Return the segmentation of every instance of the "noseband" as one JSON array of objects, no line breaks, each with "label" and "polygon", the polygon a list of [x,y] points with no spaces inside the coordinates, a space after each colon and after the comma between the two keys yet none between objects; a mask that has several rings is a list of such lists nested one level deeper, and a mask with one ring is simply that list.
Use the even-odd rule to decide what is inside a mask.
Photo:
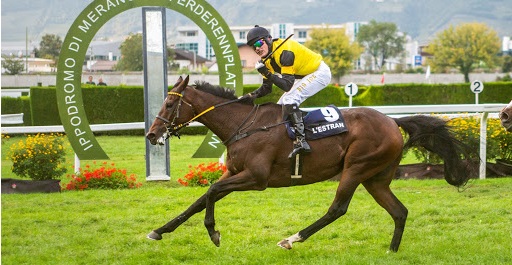
[{"label": "noseband", "polygon": [[168,92],[168,95],[175,95],[179,97],[180,98],[178,104],[171,114],[172,117],[175,111],[176,113],[172,121],[169,120],[159,115],[156,116],[156,118],[162,121],[163,121],[167,131],[166,130],[165,140],[174,135],[180,138],[179,130],[187,125],[192,121],[190,121],[184,124],[175,125],[175,121],[178,117],[179,119],[180,110],[182,102],[183,102],[191,107],[193,106],[189,103],[183,100],[183,94],[170,91],[172,92]]}]

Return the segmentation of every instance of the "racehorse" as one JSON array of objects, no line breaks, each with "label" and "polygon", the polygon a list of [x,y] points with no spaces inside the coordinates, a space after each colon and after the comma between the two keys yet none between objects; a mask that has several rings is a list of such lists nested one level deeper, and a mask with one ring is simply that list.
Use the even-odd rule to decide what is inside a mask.
[{"label": "racehorse", "polygon": [[506,107],[501,110],[500,115],[499,115],[502,126],[509,132],[512,132],[512,99],[511,101]]},{"label": "racehorse", "polygon": [[175,135],[179,136],[179,130],[193,121],[199,121],[220,138],[227,147],[226,164],[227,170],[218,181],[210,186],[207,192],[182,213],[163,226],[149,233],[147,237],[154,240],[162,240],[162,234],[172,232],[193,215],[206,209],[204,223],[211,240],[216,246],[220,246],[220,232],[215,230],[214,206],[217,201],[234,191],[263,190],[269,187],[288,187],[294,185],[305,185],[330,179],[336,176],[340,177],[339,183],[334,200],[327,213],[314,223],[297,233],[279,242],[279,246],[286,249],[291,249],[294,242],[302,242],[346,213],[352,197],[357,187],[362,184],[373,197],[393,218],[395,226],[389,250],[396,252],[400,244],[408,213],[407,209],[390,190],[390,184],[402,157],[404,142],[399,126],[410,136],[405,146],[419,145],[437,154],[444,159],[445,179],[449,184],[459,187],[464,186],[474,171],[464,160],[468,155],[463,144],[454,138],[444,120],[435,117],[418,115],[393,119],[371,108],[349,108],[341,111],[349,131],[337,135],[309,142],[313,152],[303,156],[302,178],[291,180],[291,161],[288,157],[293,145],[292,140],[288,137],[282,116],[282,106],[272,103],[257,105],[251,102],[243,102],[237,98],[232,90],[202,82],[189,86],[189,76],[184,79],[180,78],[168,94],[159,113],[146,135],[151,144],[163,144],[168,137]]}]

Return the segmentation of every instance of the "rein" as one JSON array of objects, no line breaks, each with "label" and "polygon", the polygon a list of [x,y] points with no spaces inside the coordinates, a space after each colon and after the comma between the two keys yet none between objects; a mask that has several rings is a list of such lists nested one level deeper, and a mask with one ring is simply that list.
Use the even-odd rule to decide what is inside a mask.
[{"label": "rein", "polygon": [[[183,128],[187,126],[192,122],[203,115],[216,108],[233,103],[240,101],[240,97],[239,99],[232,100],[215,105],[208,108],[196,115],[188,121],[178,125],[174,125],[174,120],[179,116],[179,112],[182,102],[191,107],[193,105],[183,99],[183,95],[184,94],[170,91],[167,95],[175,95],[181,98],[175,110],[176,114],[172,122],[165,118],[158,115],[157,114],[156,118],[161,120],[170,126],[166,126],[167,130],[166,140],[172,135],[180,137],[178,131]],[[287,121],[280,122],[272,125],[267,126],[263,126],[255,129],[244,132],[241,132],[245,129],[249,128],[254,122],[256,118],[258,109],[259,109],[260,105],[255,105],[254,107],[244,120],[231,136],[226,140],[222,142],[226,146],[260,131],[268,131],[269,129],[286,123]],[[244,128],[242,128],[253,114],[254,114],[253,120]]]},{"label": "rein", "polygon": [[187,126],[195,120],[203,115],[216,108],[233,103],[237,102],[241,99],[237,99],[221,103],[210,107],[198,114],[193,117],[188,121],[174,126],[174,120],[179,116],[179,112],[182,102],[183,102],[192,108],[192,104],[191,104],[183,99],[183,94],[171,91],[167,95],[175,95],[181,98],[176,109],[176,113],[172,122],[165,118],[158,115],[155,117],[161,120],[170,126],[166,126],[167,130],[167,135],[165,139],[168,139],[172,135],[176,135],[179,139],[179,135],[178,131],[183,128]]},{"label": "rein", "polygon": [[[243,130],[248,128],[253,124],[255,120],[257,115],[256,114],[260,106],[261,105],[255,105],[251,112],[248,115],[245,119],[235,131],[227,140],[223,141],[223,145],[227,146],[235,142],[251,135],[258,132],[263,131],[268,131],[269,129],[280,125],[286,123],[286,121],[285,121],[275,124],[267,126],[263,126],[246,132],[242,133]],[[242,128],[249,118],[254,112],[254,117],[250,124],[248,125],[244,128]]]}]

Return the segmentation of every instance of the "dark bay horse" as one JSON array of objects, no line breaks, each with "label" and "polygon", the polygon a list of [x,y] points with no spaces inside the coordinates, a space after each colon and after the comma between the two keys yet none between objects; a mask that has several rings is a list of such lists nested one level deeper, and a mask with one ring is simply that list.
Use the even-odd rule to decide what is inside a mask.
[{"label": "dark bay horse", "polygon": [[218,247],[220,243],[220,232],[215,230],[214,206],[217,201],[234,191],[263,190],[269,187],[288,187],[294,185],[306,185],[340,176],[339,185],[333,202],[325,215],[311,225],[278,243],[282,248],[291,249],[294,242],[302,242],[346,213],[348,206],[357,187],[362,184],[373,197],[393,218],[395,226],[390,246],[391,251],[398,251],[408,213],[407,208],[395,197],[389,186],[402,157],[404,142],[399,126],[410,136],[405,146],[419,145],[437,154],[445,160],[445,179],[449,184],[460,187],[465,185],[473,171],[464,161],[466,155],[464,146],[452,136],[444,120],[429,116],[413,116],[393,119],[371,108],[353,108],[341,110],[349,132],[317,140],[309,141],[313,152],[303,156],[302,178],[292,181],[290,171],[291,163],[287,156],[292,149],[292,141],[288,137],[282,118],[281,106],[273,103],[258,105],[240,102],[232,90],[204,83],[197,83],[192,86],[188,86],[189,76],[184,79],[180,78],[168,94],[161,109],[145,137],[153,144],[157,144],[171,135],[177,135],[179,130],[194,120],[201,122],[220,138],[227,147],[226,165],[228,169],[220,179],[209,188],[207,192],[182,213],[163,226],[148,234],[148,238],[156,240],[162,239],[162,234],[172,232],[193,215],[206,209],[204,224],[212,241]]},{"label": "dark bay horse", "polygon": [[512,132],[512,99],[511,101],[506,107],[501,110],[500,115],[499,115],[502,126],[509,132]]}]

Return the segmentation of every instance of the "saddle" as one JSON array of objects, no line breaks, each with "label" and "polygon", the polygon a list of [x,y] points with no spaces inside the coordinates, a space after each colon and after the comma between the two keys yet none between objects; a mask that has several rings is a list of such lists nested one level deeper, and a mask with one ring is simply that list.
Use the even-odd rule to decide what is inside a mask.
[{"label": "saddle", "polygon": [[[327,106],[310,112],[303,112],[303,118],[305,129],[306,140],[314,140],[323,138],[339,134],[348,131],[344,120],[342,115],[340,111],[336,106],[332,105]],[[295,131],[289,120],[286,124],[288,135],[291,139],[295,139]]]}]

